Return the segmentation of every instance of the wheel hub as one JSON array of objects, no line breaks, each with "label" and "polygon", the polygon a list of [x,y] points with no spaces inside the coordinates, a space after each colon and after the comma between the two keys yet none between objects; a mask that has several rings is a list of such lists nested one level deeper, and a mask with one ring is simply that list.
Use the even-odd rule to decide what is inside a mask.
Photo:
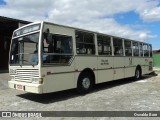
[{"label": "wheel hub", "polygon": [[136,78],[138,79],[140,77],[140,73],[138,69],[136,72]]},{"label": "wheel hub", "polygon": [[90,79],[88,78],[84,78],[82,82],[83,87],[86,89],[88,89],[90,86]]}]

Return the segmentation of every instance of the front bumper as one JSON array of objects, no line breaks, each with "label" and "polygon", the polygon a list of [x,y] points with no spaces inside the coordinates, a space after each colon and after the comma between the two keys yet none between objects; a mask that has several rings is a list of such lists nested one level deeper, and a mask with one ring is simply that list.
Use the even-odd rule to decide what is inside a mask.
[{"label": "front bumper", "polygon": [[18,90],[29,92],[33,93],[42,94],[43,92],[43,85],[39,84],[28,83],[16,81],[8,81],[9,88],[12,88]]}]

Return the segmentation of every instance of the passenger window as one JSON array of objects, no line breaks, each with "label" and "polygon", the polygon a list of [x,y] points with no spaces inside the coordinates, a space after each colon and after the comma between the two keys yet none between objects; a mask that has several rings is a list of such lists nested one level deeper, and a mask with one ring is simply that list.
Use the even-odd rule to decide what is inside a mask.
[{"label": "passenger window", "polygon": [[94,38],[94,34],[85,32],[77,31],[76,32],[76,48],[77,54],[91,54],[89,55],[95,54],[95,47]]},{"label": "passenger window", "polygon": [[111,42],[111,41],[110,37],[107,36],[97,35],[98,45],[98,51],[99,55],[112,55]]},{"label": "passenger window", "polygon": [[63,35],[53,34],[49,33],[47,40],[46,38],[44,39],[42,45],[43,43],[43,58],[42,56],[43,60],[43,63],[46,64],[56,64],[65,63],[63,64],[69,63],[70,60],[72,56],[72,37],[70,36]]},{"label": "passenger window", "polygon": [[140,48],[140,56],[143,57],[143,44],[142,43],[138,44],[141,46],[139,46]]},{"label": "passenger window", "polygon": [[133,52],[134,57],[135,56],[139,56],[139,49],[138,42],[132,42],[133,44],[132,43]]},{"label": "passenger window", "polygon": [[125,49],[125,56],[132,56],[132,52],[131,41],[124,40],[126,41],[124,41]]},{"label": "passenger window", "polygon": [[117,56],[123,56],[123,48],[122,39],[114,38],[113,39],[114,52],[114,55]]},{"label": "passenger window", "polygon": [[149,49],[147,44],[143,44],[143,46],[144,56],[147,57],[149,56]]}]

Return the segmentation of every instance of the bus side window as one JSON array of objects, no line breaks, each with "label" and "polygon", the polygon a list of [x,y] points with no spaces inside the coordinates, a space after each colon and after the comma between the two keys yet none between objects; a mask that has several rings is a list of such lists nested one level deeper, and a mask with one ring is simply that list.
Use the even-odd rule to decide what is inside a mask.
[{"label": "bus side window", "polygon": [[85,32],[77,31],[76,32],[76,44],[77,54],[95,54],[95,47],[94,38],[94,34]]},{"label": "bus side window", "polygon": [[139,56],[139,49],[138,42],[132,42],[133,54],[135,56]]},{"label": "bus side window", "polygon": [[[44,42],[45,44],[44,45],[45,51],[47,50],[49,51],[45,52],[43,52],[43,63],[46,64],[55,64],[66,63],[64,64],[68,63],[72,55],[72,46],[71,41],[72,43],[72,37],[70,36],[61,35],[57,34],[52,34],[52,38],[51,36],[49,40],[48,38],[48,43],[49,44],[45,43],[45,39]],[[65,55],[66,54],[68,55]]]},{"label": "bus side window", "polygon": [[149,49],[147,44],[143,44],[144,56],[147,57],[149,56]]},{"label": "bus side window", "polygon": [[143,57],[143,44],[141,43],[139,43],[140,51],[140,56]]},{"label": "bus side window", "polygon": [[132,56],[132,52],[131,41],[127,40],[124,41],[125,49],[125,55],[128,56]]},{"label": "bus side window", "polygon": [[114,50],[114,55],[117,56],[123,56],[123,48],[122,39],[117,38],[113,38],[113,42]]},{"label": "bus side window", "polygon": [[109,36],[97,35],[98,45],[98,51],[99,55],[112,55],[111,42],[111,38]]},{"label": "bus side window", "polygon": [[53,43],[50,43],[48,46],[48,53],[53,53],[54,52],[54,48]]}]

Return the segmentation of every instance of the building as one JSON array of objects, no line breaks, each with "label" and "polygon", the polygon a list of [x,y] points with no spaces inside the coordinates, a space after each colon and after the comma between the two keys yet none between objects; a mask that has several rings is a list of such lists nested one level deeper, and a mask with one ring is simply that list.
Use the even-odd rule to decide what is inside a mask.
[{"label": "building", "polygon": [[160,68],[160,50],[155,50],[157,51],[153,51],[153,59],[154,67]]},{"label": "building", "polygon": [[19,27],[20,27],[31,22],[25,21],[24,21],[16,19],[4,17],[0,16],[0,55],[1,53],[0,62],[0,71],[5,70],[9,69],[8,68],[9,52],[10,48],[10,44],[12,36],[13,31]]}]

